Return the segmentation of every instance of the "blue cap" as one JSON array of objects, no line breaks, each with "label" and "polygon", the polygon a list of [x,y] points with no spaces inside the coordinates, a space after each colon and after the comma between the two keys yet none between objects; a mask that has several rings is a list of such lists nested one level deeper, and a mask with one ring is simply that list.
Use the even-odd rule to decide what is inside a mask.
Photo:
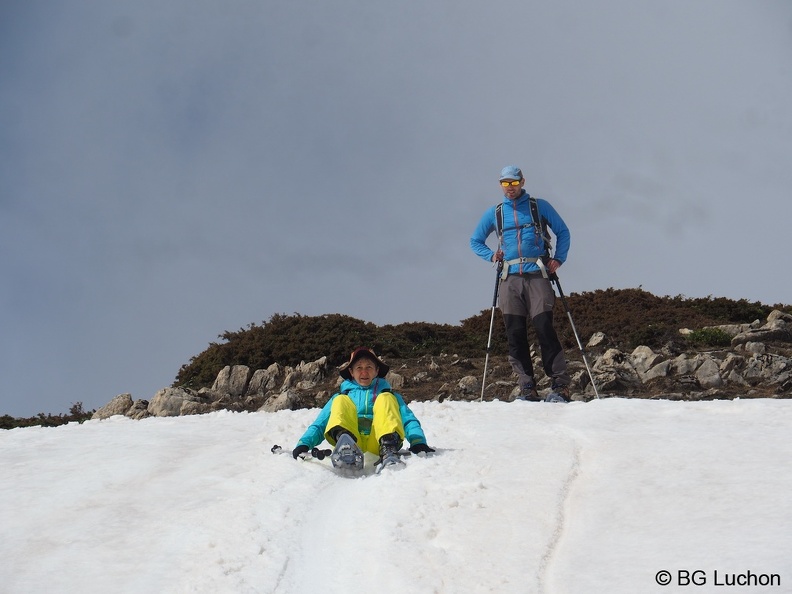
[{"label": "blue cap", "polygon": [[523,176],[520,168],[516,166],[513,165],[504,167],[501,171],[500,178],[500,182],[506,179],[515,180],[522,180]]}]

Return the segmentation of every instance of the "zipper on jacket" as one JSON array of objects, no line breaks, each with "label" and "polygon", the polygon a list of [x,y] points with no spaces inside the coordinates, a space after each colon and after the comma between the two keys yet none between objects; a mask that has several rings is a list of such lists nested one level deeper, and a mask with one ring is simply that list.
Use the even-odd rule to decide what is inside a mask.
[{"label": "zipper on jacket", "polygon": [[[516,207],[516,199],[512,204],[514,223],[516,230],[516,238],[518,255],[519,259],[523,257],[521,246],[521,237],[522,229],[519,225],[518,216],[518,211]],[[523,273],[523,264],[518,264],[518,273]]]}]

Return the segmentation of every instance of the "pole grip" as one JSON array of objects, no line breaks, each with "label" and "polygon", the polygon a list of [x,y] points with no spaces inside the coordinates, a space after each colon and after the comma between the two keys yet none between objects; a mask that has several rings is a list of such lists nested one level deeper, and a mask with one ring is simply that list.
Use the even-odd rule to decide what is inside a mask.
[{"label": "pole grip", "polygon": [[503,268],[503,260],[498,261],[496,273],[496,280],[493,298],[492,308],[497,307],[497,300],[499,289],[499,284],[501,275]]}]

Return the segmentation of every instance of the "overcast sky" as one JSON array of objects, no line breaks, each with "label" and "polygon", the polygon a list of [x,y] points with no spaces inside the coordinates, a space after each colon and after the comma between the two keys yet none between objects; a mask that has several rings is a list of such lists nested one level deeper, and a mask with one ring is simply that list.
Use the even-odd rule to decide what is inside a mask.
[{"label": "overcast sky", "polygon": [[146,400],[173,381],[179,368],[224,332],[267,320],[275,313],[343,313],[378,324],[420,321],[454,324],[490,308],[495,271],[470,251],[469,237],[484,209],[502,200],[497,172],[508,163],[523,167],[529,192],[551,201],[572,230],[569,259],[559,273],[565,293],[640,286],[658,295],[743,298],[768,304],[792,302],[788,265],[792,148],[792,4],[786,0],[608,0],[490,0],[325,1],[75,0],[69,3],[11,0],[0,3],[0,414],[65,413],[73,402],[95,409],[123,391]]}]

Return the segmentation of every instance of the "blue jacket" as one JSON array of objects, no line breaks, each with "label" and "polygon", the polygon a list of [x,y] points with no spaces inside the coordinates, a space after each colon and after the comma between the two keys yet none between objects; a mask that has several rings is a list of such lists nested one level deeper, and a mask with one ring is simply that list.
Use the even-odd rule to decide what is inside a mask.
[{"label": "blue jacket", "polygon": [[426,439],[418,419],[410,409],[400,394],[393,392],[389,383],[384,378],[377,378],[369,387],[362,387],[357,382],[350,380],[344,380],[340,386],[340,392],[334,395],[322,409],[316,419],[308,428],[298,442],[298,445],[304,445],[310,448],[316,447],[323,441],[327,423],[329,419],[332,402],[340,394],[347,394],[356,405],[359,417],[369,420],[363,425],[370,427],[373,416],[373,405],[377,394],[384,392],[390,392],[395,396],[399,404],[401,417],[405,432],[405,437],[411,445],[426,443]]},{"label": "blue jacket", "polygon": [[[503,235],[501,248],[504,253],[504,260],[511,260],[521,258],[537,258],[543,255],[545,251],[540,228],[535,225],[531,213],[529,196],[524,190],[522,195],[514,201],[504,197],[502,210],[503,218]],[[537,206],[540,217],[546,219],[548,225],[556,237],[556,244],[553,258],[564,264],[570,245],[570,232],[564,221],[551,205],[545,199],[537,199]],[[474,231],[470,241],[471,249],[484,260],[491,262],[494,251],[484,243],[491,233],[497,230],[496,205],[485,212]],[[513,264],[509,268],[509,274],[535,272],[540,270],[535,263]]]}]

